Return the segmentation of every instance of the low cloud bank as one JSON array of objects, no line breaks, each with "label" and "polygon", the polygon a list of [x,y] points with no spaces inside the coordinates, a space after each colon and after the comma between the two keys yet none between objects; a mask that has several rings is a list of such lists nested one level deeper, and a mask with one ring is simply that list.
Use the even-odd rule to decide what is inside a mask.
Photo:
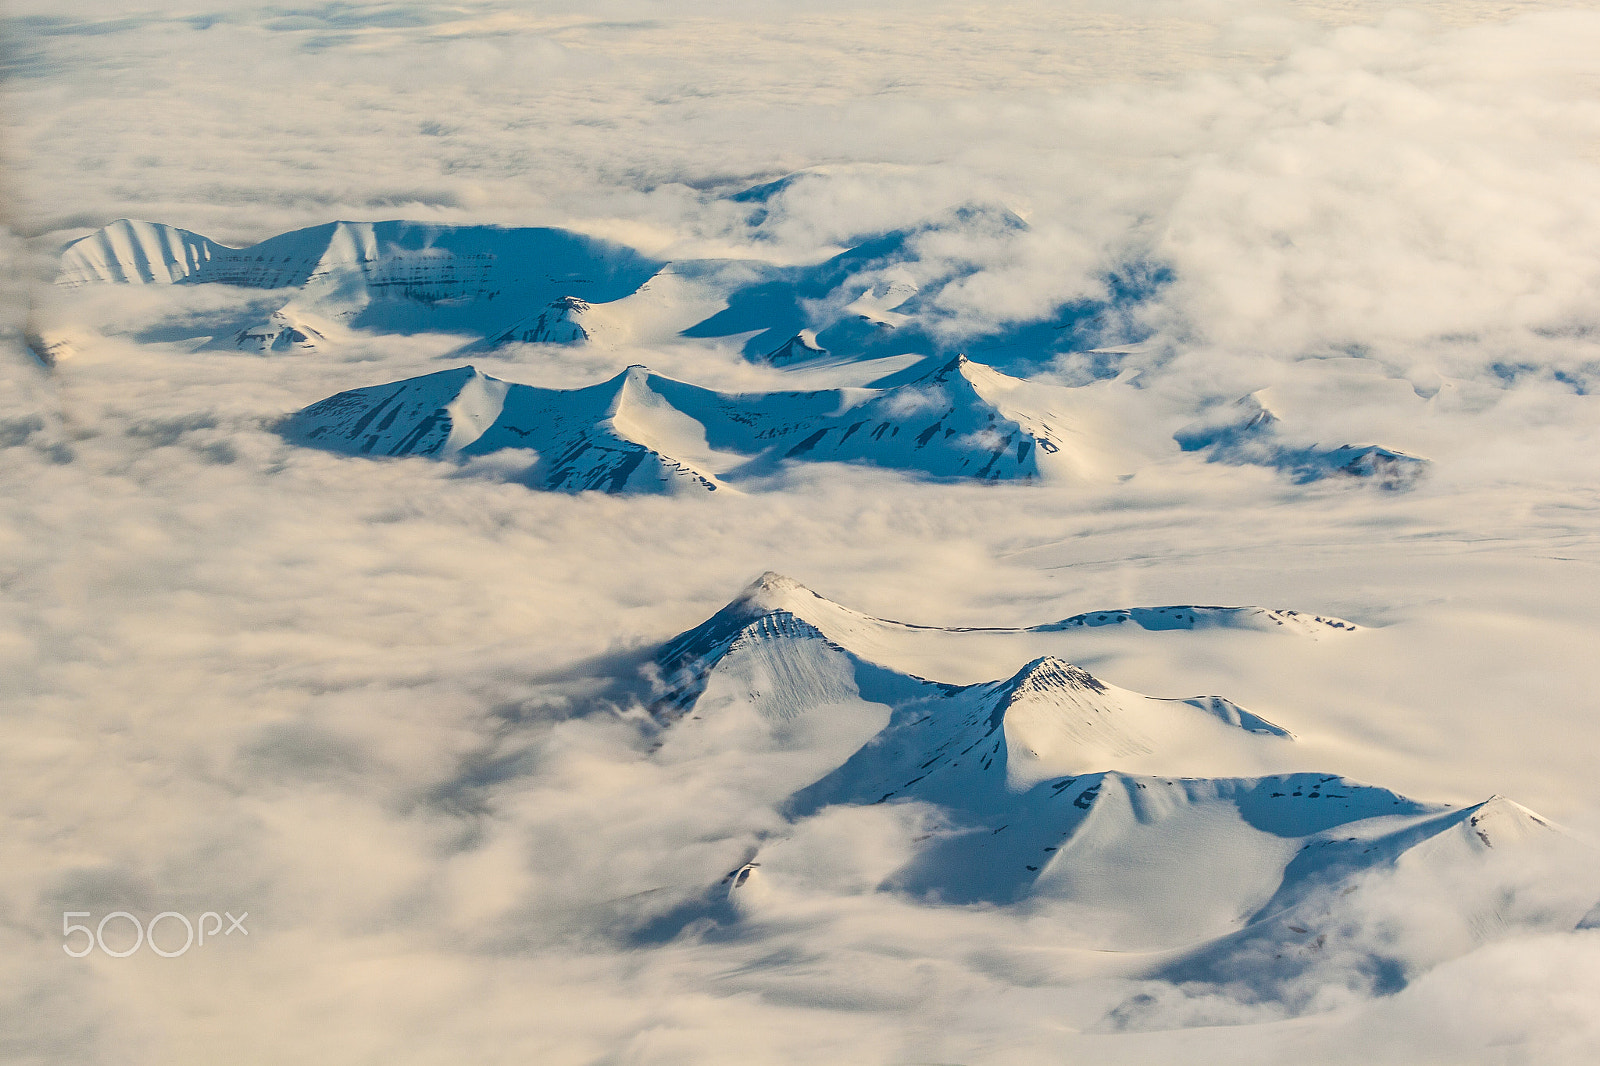
[{"label": "low cloud bank", "polygon": [[[707,617],[757,572],[777,568],[870,613],[939,625],[1029,625],[1097,608],[1166,603],[1255,603],[1338,614],[1364,625],[1354,644],[1084,643],[1083,665],[1141,692],[1222,691],[1292,729],[1329,768],[1455,804],[1502,792],[1584,833],[1600,825],[1592,770],[1596,543],[1593,160],[1581,149],[1600,112],[1582,89],[1600,26],[1590,11],[1530,11],[1510,20],[1456,26],[1448,6],[1415,17],[1262,7],[1213,32],[1199,7],[1009,9],[980,20],[955,9],[806,10],[721,19],[422,6],[55,16],[14,6],[7,119],[14,151],[4,303],[5,413],[0,418],[0,681],[7,834],[0,834],[0,1046],[19,1061],[540,1061],[551,1062],[1128,1061],[1488,1061],[1507,1048],[1538,1062],[1583,1062],[1596,1041],[1597,933],[1502,934],[1428,900],[1452,888],[1395,878],[1329,907],[1355,946],[1270,991],[1118,968],[1068,943],[1050,909],[932,908],[877,890],[926,808],[837,809],[795,831],[784,906],[732,924],[689,910],[767,834],[790,831],[760,790],[762,763],[728,751],[670,765],[650,758],[640,671],[653,644]],[[237,245],[338,216],[574,226],[667,257],[727,255],[812,263],[855,241],[973,203],[1007,205],[1029,227],[924,240],[927,269],[965,272],[939,296],[941,327],[964,338],[1103,293],[1108,274],[1131,263],[1162,264],[1172,279],[1138,308],[1140,396],[1117,412],[1128,433],[1159,442],[1205,409],[1266,388],[1294,443],[1385,443],[1435,464],[1412,494],[1369,494],[1168,453],[1129,482],[1077,491],[916,484],[892,472],[828,465],[776,474],[778,492],[679,499],[564,498],[424,461],[362,462],[291,447],[270,431],[284,414],[343,389],[435,370],[452,337],[359,337],[335,356],[263,358],[131,339],[142,330],[232,307],[240,294],[99,292],[64,305],[44,287],[58,242],[124,214],[172,222]],[[743,363],[731,342],[680,342],[637,350],[503,352],[489,372],[569,388],[642,361],[676,376],[769,388],[782,375]],[[61,912],[250,911],[250,932],[173,959],[64,954]],[[1388,986],[1352,961],[1393,947],[1400,927],[1421,967]],[[51,373],[25,347],[31,320],[83,336]],[[1549,877],[1516,894],[1505,914],[1554,913]],[[803,170],[759,212],[728,193]],[[1000,650],[952,682],[1016,669]]]}]

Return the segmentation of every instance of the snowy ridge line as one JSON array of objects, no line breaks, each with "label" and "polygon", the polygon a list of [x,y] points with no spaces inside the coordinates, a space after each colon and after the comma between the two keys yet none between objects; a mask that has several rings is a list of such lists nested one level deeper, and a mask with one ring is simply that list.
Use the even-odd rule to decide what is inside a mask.
[{"label": "snowy ridge line", "polygon": [[729,701],[754,702],[763,718],[774,722],[796,719],[816,707],[867,701],[891,710],[882,734],[839,771],[887,787],[863,801],[880,802],[914,787],[919,794],[951,782],[983,791],[1016,791],[1049,777],[1098,771],[1131,759],[1133,768],[1180,774],[1189,762],[1167,758],[1175,748],[1219,747],[1241,753],[1266,751],[1294,739],[1288,731],[1220,697],[1154,698],[1114,686],[1051,654],[1033,659],[1005,678],[971,684],[941,683],[883,664],[873,620],[837,606],[776,575],[765,578],[705,623],[665,644],[656,660],[660,689],[652,710],[662,723],[679,722],[693,710],[698,720]]},{"label": "snowy ridge line", "polygon": [[[1082,614],[1058,622],[1028,627],[944,627],[920,625],[870,616],[835,603],[784,575],[769,570],[757,578],[729,603],[704,622],[663,643],[654,660],[663,691],[651,706],[666,721],[687,711],[699,697],[711,669],[759,624],[770,617],[787,619],[786,626],[803,627],[833,647],[874,662],[874,638],[884,631],[1004,634],[1050,632],[1086,627],[1130,623],[1154,632],[1217,627],[1313,634],[1319,631],[1356,632],[1361,627],[1334,617],[1255,607],[1215,607],[1181,606],[1123,609]],[[1198,696],[1179,700],[1238,725],[1248,716],[1287,736],[1289,732],[1265,722],[1220,696]]]},{"label": "snowy ridge line", "polygon": [[1335,773],[1280,768],[1297,746],[1290,732],[1220,696],[1160,699],[1116,687],[1053,655],[1037,657],[1006,678],[963,685],[936,682],[884,664],[874,641],[888,628],[908,628],[843,608],[788,579],[768,572],[705,622],[668,641],[659,652],[658,742],[650,758],[679,759],[724,737],[744,759],[760,759],[767,730],[785,760],[766,797],[790,828],[769,834],[682,916],[734,922],[776,914],[815,877],[807,844],[791,851],[813,817],[887,805],[910,804],[895,866],[875,888],[931,906],[1027,906],[1048,902],[1065,938],[1086,947],[1140,953],[1147,973],[1188,981],[1224,981],[1251,972],[1273,988],[1293,982],[1333,943],[1370,953],[1373,973],[1391,971],[1386,933],[1361,942],[1368,906],[1383,910],[1388,883],[1449,884],[1466,926],[1490,937],[1498,928],[1571,929],[1588,920],[1600,883],[1579,878],[1563,897],[1518,910],[1506,880],[1523,864],[1584,859],[1586,850],[1543,818],[1499,796],[1465,808],[1425,802]]},{"label": "snowy ridge line", "polygon": [[244,248],[230,248],[201,235],[163,224],[121,219],[69,244],[62,252],[56,284],[70,289],[93,284],[181,285],[220,284],[246,288],[299,290],[279,312],[293,319],[303,316],[348,327],[394,333],[440,332],[569,343],[588,337],[580,319],[591,303],[612,303],[635,293],[666,264],[619,244],[560,229],[446,225],[408,221],[334,222],[283,233]]},{"label": "snowy ridge line", "polygon": [[1348,621],[1330,616],[1308,614],[1294,610],[1281,610],[1250,606],[1177,605],[1157,607],[1141,607],[1085,612],[1056,622],[1030,627],[1030,631],[1043,632],[1131,623],[1147,630],[1201,629],[1208,628],[1243,628],[1262,629],[1275,626],[1321,627],[1334,630],[1356,631],[1360,627]]},{"label": "snowy ridge line", "polygon": [[[1026,223],[1005,209],[970,204],[900,231],[872,237],[821,264],[793,267],[734,260],[657,260],[624,245],[565,230],[406,222],[334,222],[285,233],[240,249],[177,227],[122,218],[66,246],[56,284],[222,285],[294,291],[267,319],[212,321],[202,346],[265,353],[307,353],[341,347],[355,331],[458,334],[461,355],[519,344],[610,346],[748,336],[744,353],[752,360],[795,370],[906,356],[926,360],[919,379],[882,378],[884,410],[857,410],[861,417],[831,426],[820,410],[805,416],[806,433],[789,441],[786,456],[865,463],[921,472],[928,477],[1003,480],[1037,477],[1109,484],[1161,456],[1070,389],[1036,383],[989,368],[990,363],[1029,374],[1060,356],[1093,357],[1088,381],[1116,377],[1130,346],[1128,308],[1154,295],[1171,277],[1147,266],[1107,278],[1110,301],[1066,304],[1040,320],[997,325],[995,335],[952,337],[941,332],[938,292],[960,276],[918,288],[920,236],[937,231],[1005,237],[1026,230]],[[1405,490],[1418,482],[1429,462],[1376,445],[1302,445],[1280,438],[1276,417],[1254,395],[1174,435],[1180,449],[1219,463],[1266,465],[1303,484],[1334,478]],[[668,492],[703,489],[764,472],[737,460],[765,456],[767,442],[680,425],[689,436],[664,448],[622,433],[617,441],[604,433],[572,455],[575,465],[542,486],[564,490]],[[565,440],[528,445],[541,451],[573,445]],[[930,377],[926,367],[951,367],[949,378]],[[956,351],[981,353],[984,363],[970,364]],[[697,445],[729,456],[694,455]]]},{"label": "snowy ridge line", "polygon": [[560,491],[667,492],[718,487],[770,477],[787,461],[859,462],[942,480],[1012,481],[1041,479],[1092,480],[1104,478],[1108,450],[1070,389],[1021,382],[961,357],[927,362],[919,375],[892,387],[724,394],[633,366],[599,384],[565,391],[508,383],[467,366],[336,394],[289,416],[281,430],[295,443],[353,455],[464,458],[506,449],[531,449],[538,457],[518,479],[531,486]]},{"label": "snowy ridge line", "polygon": [[1293,444],[1280,439],[1281,419],[1265,403],[1269,390],[1259,390],[1179,430],[1173,437],[1183,451],[1204,454],[1207,461],[1235,465],[1257,465],[1277,469],[1302,485],[1327,478],[1362,478],[1390,491],[1412,488],[1427,472],[1431,461],[1376,445],[1351,445]]},{"label": "snowy ridge line", "polygon": [[[234,248],[172,225],[119,218],[63,248],[57,284],[71,288],[94,284],[221,284],[268,289],[298,289],[297,308],[338,323],[390,332],[456,332],[476,337],[468,350],[518,343],[570,344],[590,341],[598,327],[629,333],[642,312],[652,339],[745,337],[745,357],[782,366],[832,359],[850,361],[902,354],[946,358],[957,348],[984,351],[986,361],[1017,367],[1042,367],[1064,351],[1108,352],[1143,335],[1128,310],[1153,296],[1170,276],[1146,264],[1128,264],[1106,276],[1109,299],[1069,301],[1036,321],[1010,322],[960,344],[940,333],[939,294],[976,270],[976,266],[922,270],[923,239],[935,232],[1006,241],[1026,231],[1026,222],[998,205],[967,204],[900,229],[860,236],[856,245],[819,264],[788,266],[746,258],[657,261],[630,247],[563,230],[408,222],[333,222],[277,235],[245,248]],[[1095,377],[1116,377],[1118,356],[1099,357]]]},{"label": "snowy ridge line", "polygon": [[691,662],[723,653],[731,640],[751,622],[778,611],[806,621],[826,637],[844,642],[877,629],[958,633],[1035,633],[1130,623],[1151,632],[1208,628],[1240,628],[1267,631],[1282,629],[1307,633],[1320,631],[1357,632],[1362,627],[1337,617],[1250,606],[1170,606],[1086,612],[1060,621],[1025,627],[945,627],[921,625],[867,615],[833,602],[796,581],[774,571],[767,571],[750,583],[742,592],[705,622],[667,641],[656,658],[667,677]]}]

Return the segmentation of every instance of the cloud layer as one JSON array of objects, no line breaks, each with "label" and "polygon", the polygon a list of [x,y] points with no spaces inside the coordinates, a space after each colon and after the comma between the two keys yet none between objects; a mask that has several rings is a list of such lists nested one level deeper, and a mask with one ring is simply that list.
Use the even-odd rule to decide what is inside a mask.
[{"label": "cloud layer", "polygon": [[[1581,1062],[1594,1043],[1600,933],[1512,938],[1471,949],[1382,1000],[1330,970],[1311,1019],[1231,991],[1152,982],[1064,945],[1052,913],[922,906],[875,891],[923,810],[839,810],[808,824],[787,847],[804,889],[750,933],[638,943],[620,936],[714,883],[780,820],[730,753],[670,765],[646,758],[638,672],[652,644],[702,620],[759,571],[776,568],[871,614],[944,625],[1027,625],[1097,608],[1159,603],[1256,603],[1334,613],[1371,627],[1353,644],[1262,648],[1245,638],[1083,643],[1081,661],[1117,684],[1149,692],[1221,691],[1293,730],[1324,767],[1457,804],[1502,792],[1584,833],[1600,827],[1592,762],[1597,525],[1593,375],[1595,105],[1583,88],[1600,25],[1592,11],[1519,8],[1477,23],[1446,3],[1398,16],[1364,8],[877,5],[679,14],[656,5],[256,8],[55,13],[14,3],[8,28],[6,376],[0,431],[0,684],[5,833],[0,835],[0,1046],[16,1061],[841,1062],[1102,1060],[1492,1061],[1498,1047],[1540,1062]],[[976,268],[939,298],[954,331],[1046,314],[1131,262],[1165,263],[1175,279],[1142,314],[1154,338],[1131,359],[1145,374],[1116,414],[1128,435],[1165,450],[1129,483],[1068,491],[924,484],[863,468],[793,469],[762,495],[619,500],[531,493],[488,470],[354,460],[291,447],[270,430],[280,416],[339,390],[436,370],[451,338],[360,338],[334,356],[264,358],[132,340],[143,330],[237,305],[248,293],[95,292],[65,300],[44,287],[58,243],[120,215],[158,219],[237,245],[336,216],[567,225],[665,257],[733,255],[802,263],[965,203],[1005,204],[1030,222],[1025,234],[927,244],[927,260]],[[1285,480],[1184,456],[1168,436],[1213,403],[1262,389],[1305,442],[1384,444],[1434,460],[1431,478],[1403,497]],[[584,384],[633,362],[724,388],[773,386],[783,375],[744,364],[731,340],[553,351],[536,345],[490,358],[487,372],[555,387]],[[59,950],[61,911],[249,910],[252,933],[185,956],[71,959]],[[32,320],[81,337],[77,354],[46,374],[21,347]],[[952,683],[1002,676],[1021,664],[1001,646],[930,667]],[[808,167],[760,219],[726,192]]]}]

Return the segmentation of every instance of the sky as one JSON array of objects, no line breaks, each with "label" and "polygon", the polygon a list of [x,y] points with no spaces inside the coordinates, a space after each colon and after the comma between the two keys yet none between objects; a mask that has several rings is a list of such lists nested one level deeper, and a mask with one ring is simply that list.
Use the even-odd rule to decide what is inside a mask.
[{"label": "sky", "polygon": [[[0,1048],[11,1062],[1053,1062],[1090,1055],[1103,1062],[1590,1062],[1600,1039],[1600,933],[1522,933],[1475,945],[1433,908],[1438,886],[1395,883],[1357,927],[1409,930],[1428,965],[1397,995],[1370,996],[1354,963],[1330,962],[1315,1002],[1291,1005],[1130,977],[1053,940],[1050,909],[929,908],[875,891],[915,811],[856,812],[808,823],[790,848],[815,871],[788,913],[749,937],[633,945],[615,931],[703,873],[718,875],[777,814],[737,802],[712,764],[676,770],[644,757],[637,673],[655,645],[705,618],[768,569],[865,613],[936,626],[1026,626],[1101,607],[1245,602],[1334,614],[1368,627],[1357,642],[1268,647],[1242,639],[1085,645],[1092,669],[1119,685],[1160,695],[1220,690],[1292,728],[1327,768],[1441,803],[1510,796],[1587,840],[1600,839],[1595,598],[1600,589],[1600,348],[1596,344],[1599,10],[1542,3],[693,4],[130,5],[12,0],[3,33],[4,369],[0,406],[0,814]],[[1142,312],[1141,380],[1103,386],[1151,463],[1126,483],[1078,486],[932,484],[872,468],[796,467],[769,491],[655,498],[537,493],[470,464],[367,463],[293,447],[271,430],[280,417],[335,391],[439,369],[451,337],[367,337],[319,356],[249,356],[137,341],[142,329],[238,302],[239,293],[55,290],[60,246],[120,216],[168,222],[235,246],[338,218],[562,226],[661,256],[815,263],[858,239],[971,203],[1003,205],[1029,222],[1025,233],[931,239],[925,261],[972,268],[939,298],[952,337],[1041,316],[1129,264],[1162,263],[1174,279]],[[1434,461],[1413,492],[1313,483],[1179,455],[1170,432],[1215,406],[1263,389],[1298,440],[1384,444]],[[775,387],[782,373],[744,362],[734,343],[653,338],[648,344],[492,353],[478,364],[507,379],[564,388],[638,363],[718,387]],[[176,959],[62,953],[61,912],[249,911],[251,929]],[[954,683],[1006,676],[1022,652],[996,644],[942,666]],[[726,194],[805,170],[760,228]],[[71,338],[76,354],[47,371],[22,346],[29,328]],[[1121,1032],[1107,1018],[1136,997],[1142,1013]]]}]

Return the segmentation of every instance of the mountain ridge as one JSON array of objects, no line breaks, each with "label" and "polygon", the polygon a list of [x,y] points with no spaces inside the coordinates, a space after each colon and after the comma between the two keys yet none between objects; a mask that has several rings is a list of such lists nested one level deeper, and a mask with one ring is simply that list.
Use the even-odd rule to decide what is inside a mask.
[{"label": "mountain ridge", "polygon": [[[886,628],[917,628],[855,612],[769,570],[704,622],[663,643],[656,656],[658,699],[652,707],[666,743],[716,743],[719,720],[738,713],[788,739],[827,735],[830,747],[797,779],[794,767],[772,782],[773,803],[792,829],[772,836],[716,889],[733,902],[736,920],[758,920],[783,905],[794,870],[787,840],[824,813],[909,804],[925,812],[900,864],[875,888],[932,906],[1049,906],[1086,947],[1147,953],[1149,972],[1192,981],[1230,981],[1252,954],[1270,949],[1293,957],[1262,977],[1285,987],[1317,959],[1310,941],[1352,936],[1340,899],[1382,900],[1361,890],[1379,877],[1465,878],[1471,908],[1490,907],[1489,925],[1547,920],[1493,908],[1500,861],[1566,842],[1546,820],[1499,796],[1464,808],[1421,801],[1335,773],[1288,769],[1241,773],[1238,768],[1282,762],[1295,745],[1290,732],[1220,697],[1156,698],[1120,689],[1056,655],[1037,656],[1004,678],[958,686],[892,668],[873,643]],[[1555,916],[1569,927],[1581,921],[1593,895]],[[812,714],[824,714],[825,735],[800,728]],[[1259,631],[1282,631],[1278,621],[1257,621]]]},{"label": "mountain ridge", "polygon": [[[461,333],[475,338],[468,350],[518,343],[581,344],[595,335],[591,323],[604,322],[657,279],[673,273],[692,279],[695,296],[681,290],[648,313],[654,340],[744,338],[743,351],[748,359],[793,367],[827,359],[854,361],[906,354],[946,358],[958,350],[981,351],[996,364],[1037,369],[1062,354],[1137,339],[1131,308],[1155,294],[1165,275],[1137,270],[1108,274],[1105,297],[1074,301],[1031,321],[986,323],[970,338],[951,332],[950,315],[937,302],[940,292],[979,269],[968,261],[940,259],[924,239],[944,232],[1000,241],[1027,230],[1027,224],[1004,207],[968,204],[897,230],[856,236],[854,245],[816,265],[779,265],[757,258],[660,260],[626,246],[568,230],[389,220],[373,222],[339,220],[283,233],[237,248],[169,224],[120,218],[63,247],[56,283],[69,289],[91,284],[226,284],[245,288],[299,290],[294,298],[305,311],[354,328],[394,333]],[[1094,378],[1116,376],[1118,357],[1104,356]]]},{"label": "mountain ridge", "polygon": [[[286,419],[281,431],[295,443],[361,456],[465,457],[507,448],[530,448],[541,456],[525,477],[531,485],[557,490],[660,491],[689,487],[714,490],[729,482],[768,476],[787,460],[859,462],[943,480],[1033,480],[1043,476],[1072,479],[1106,477],[1108,448],[1077,414],[1078,399],[1066,388],[1031,385],[959,357],[935,363],[904,384],[881,389],[855,388],[727,394],[660,375],[638,364],[594,385],[562,391],[500,381],[468,365],[399,381],[349,390],[311,405]],[[459,419],[461,393],[490,390],[500,398],[492,418]],[[647,458],[653,475],[635,475]]]}]

